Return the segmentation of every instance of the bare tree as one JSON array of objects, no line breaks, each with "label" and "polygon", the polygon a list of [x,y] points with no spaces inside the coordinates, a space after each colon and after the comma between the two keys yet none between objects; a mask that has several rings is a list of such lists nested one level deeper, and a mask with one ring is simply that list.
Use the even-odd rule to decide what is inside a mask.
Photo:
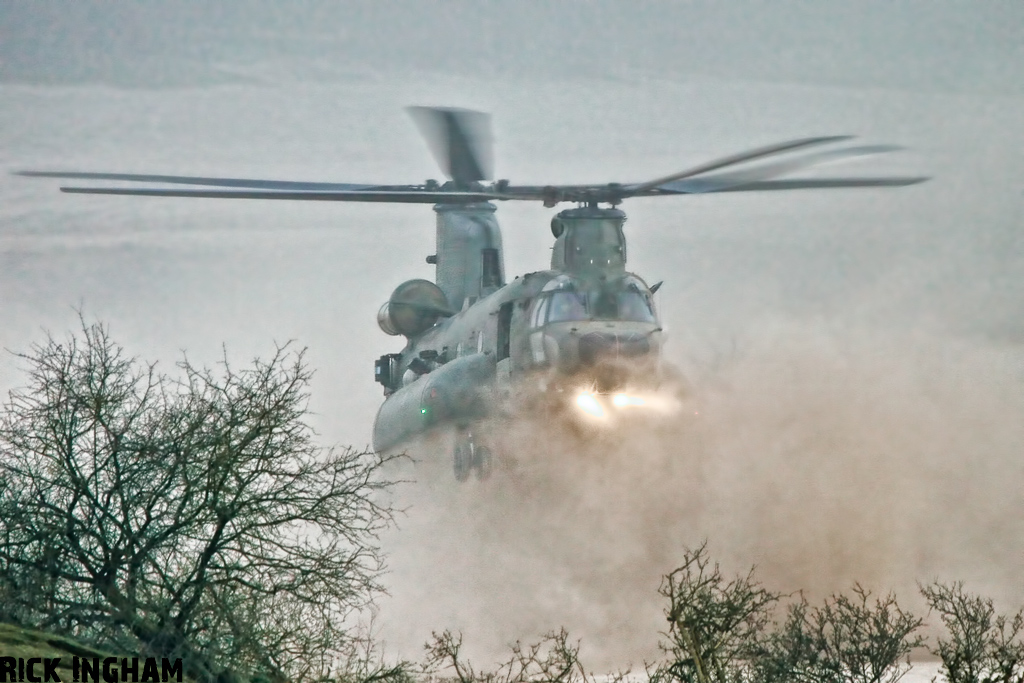
[{"label": "bare tree", "polygon": [[782,625],[761,639],[754,657],[754,678],[765,683],[896,683],[909,669],[909,652],[923,643],[923,638],[911,635],[923,624],[922,620],[901,609],[892,594],[875,600],[873,605],[869,604],[870,592],[857,585],[853,588],[853,597],[843,595],[833,596],[820,607],[810,607],[804,598],[790,606],[787,619]]},{"label": "bare tree", "polygon": [[[445,683],[595,683],[595,675],[587,672],[579,658],[579,642],[572,643],[565,628],[556,632],[546,633],[538,643],[524,645],[518,641],[511,646],[511,655],[508,660],[500,663],[493,671],[477,671],[462,655],[462,636],[453,634],[449,631],[433,634],[433,640],[426,645],[427,658],[423,669],[428,679]],[[628,671],[600,677],[608,683],[620,683],[627,677]]]},{"label": "bare tree", "polygon": [[28,387],[11,393],[0,415],[0,597],[3,616],[92,641],[114,650],[184,659],[187,673],[201,682],[255,675],[273,680],[314,680],[332,672],[347,651],[346,621],[372,597],[382,565],[376,534],[390,522],[390,508],[382,501],[381,458],[371,453],[320,448],[306,419],[310,373],[301,353],[282,347],[269,359],[237,371],[225,360],[215,372],[181,361],[179,378],[171,378],[125,354],[102,326],[82,324],[82,332],[61,342],[51,338],[20,357],[27,365]]},{"label": "bare tree", "polygon": [[725,580],[717,564],[712,565],[707,555],[705,542],[695,550],[686,550],[682,565],[664,577],[659,593],[670,602],[665,614],[670,626],[661,648],[669,656],[666,662],[649,668],[650,679],[656,683],[682,682],[721,683],[745,679],[749,667],[750,649],[770,619],[770,610],[780,596],[767,590],[754,579],[753,568],[747,575]]},{"label": "bare tree", "polygon": [[992,599],[966,593],[962,581],[950,585],[938,583],[920,588],[932,609],[938,613],[949,634],[949,639],[939,638],[933,653],[942,660],[941,672],[949,683],[1024,683],[1024,608],[1012,616],[996,615]]},{"label": "bare tree", "polygon": [[323,683],[419,683],[422,666],[406,660],[389,660],[383,652],[381,642],[375,636],[371,624],[361,624],[359,629],[349,637],[349,643],[343,656],[336,661],[333,670],[326,672],[322,679]]}]

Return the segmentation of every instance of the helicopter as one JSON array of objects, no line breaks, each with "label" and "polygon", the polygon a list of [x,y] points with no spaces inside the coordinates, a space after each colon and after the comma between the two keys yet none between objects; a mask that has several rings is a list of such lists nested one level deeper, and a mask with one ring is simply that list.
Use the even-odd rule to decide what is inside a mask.
[{"label": "helicopter", "polygon": [[[585,427],[612,422],[647,406],[667,371],[662,356],[663,331],[653,297],[662,283],[650,284],[627,268],[626,215],[619,207],[625,199],[730,192],[905,186],[926,181],[925,177],[779,178],[795,171],[825,162],[897,150],[891,145],[833,147],[853,136],[808,137],[757,148],[644,182],[570,185],[518,185],[493,178],[489,114],[461,108],[409,107],[447,181],[408,185],[387,185],[68,171],[19,171],[18,175],[80,180],[152,183],[159,187],[64,186],[64,193],[173,197],[417,203],[434,204],[436,251],[425,259],[436,268],[434,281],[414,278],[399,285],[378,312],[377,322],[384,333],[405,339],[404,349],[378,357],[373,373],[385,396],[373,424],[373,447],[379,452],[396,450],[425,435],[444,429],[455,433],[452,460],[455,478],[486,477],[492,466],[492,451],[480,437],[481,423],[527,405],[581,422]],[[506,280],[496,201],[541,201],[546,208],[572,203],[553,217],[550,226],[554,241],[549,268]]]}]

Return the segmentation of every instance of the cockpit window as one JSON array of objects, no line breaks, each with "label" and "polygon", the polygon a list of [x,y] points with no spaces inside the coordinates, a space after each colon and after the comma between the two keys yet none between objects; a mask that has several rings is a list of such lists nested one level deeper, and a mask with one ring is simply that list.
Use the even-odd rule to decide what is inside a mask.
[{"label": "cockpit window", "polygon": [[547,318],[547,322],[558,322],[583,320],[588,318],[587,310],[584,296],[574,291],[559,291],[551,295]]},{"label": "cockpit window", "polygon": [[619,292],[616,297],[617,309],[615,318],[619,320],[641,322],[655,322],[655,316],[645,296],[639,291],[633,290],[631,291]]},{"label": "cockpit window", "polygon": [[539,327],[543,325],[545,321],[545,317],[550,298],[548,297],[540,297],[535,304],[532,320],[533,327]]},{"label": "cockpit window", "polygon": [[534,324],[590,320],[613,320],[655,323],[656,319],[649,298],[633,284],[624,290],[618,288],[587,292],[580,292],[570,289],[557,290],[540,299],[534,314]]}]

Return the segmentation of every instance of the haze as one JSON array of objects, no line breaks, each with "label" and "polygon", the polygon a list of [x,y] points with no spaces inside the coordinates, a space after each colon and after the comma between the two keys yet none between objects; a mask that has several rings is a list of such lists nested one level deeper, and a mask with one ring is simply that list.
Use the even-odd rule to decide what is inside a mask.
[{"label": "haze", "polygon": [[[628,202],[629,266],[651,282],[666,280],[657,300],[669,338],[668,356],[686,378],[694,415],[663,431],[631,431],[580,445],[558,432],[521,424],[508,438],[518,445],[491,481],[459,487],[444,453],[427,449],[396,495],[408,511],[385,541],[392,571],[375,623],[392,652],[415,658],[432,629],[463,629],[472,651],[490,656],[506,643],[564,625],[582,639],[593,667],[616,666],[653,657],[662,617],[654,589],[686,546],[709,537],[711,551],[732,572],[755,564],[771,588],[820,596],[858,582],[915,600],[915,581],[963,579],[1007,608],[1024,602],[1020,579],[1024,538],[1024,105],[1024,4],[1017,2],[540,3],[140,3],[8,1],[0,9],[0,345],[13,351],[76,326],[76,308],[105,323],[130,352],[170,369],[184,350],[198,362],[244,361],[290,339],[310,349],[315,424],[326,443],[365,445],[381,395],[371,376],[373,359],[400,346],[375,327],[375,311],[400,281],[432,276],[433,214],[425,207],[62,196],[55,182],[9,176],[17,169],[77,169],[365,182],[417,182],[440,175],[403,107],[412,104],[456,105],[493,112],[497,174],[521,182],[636,182],[749,147],[808,135],[855,134],[865,143],[897,143],[909,150],[820,172],[931,175],[929,183],[904,189],[729,195]],[[549,259],[551,209],[502,205],[508,275],[543,269]],[[0,389],[23,381],[16,356],[0,358]]]}]

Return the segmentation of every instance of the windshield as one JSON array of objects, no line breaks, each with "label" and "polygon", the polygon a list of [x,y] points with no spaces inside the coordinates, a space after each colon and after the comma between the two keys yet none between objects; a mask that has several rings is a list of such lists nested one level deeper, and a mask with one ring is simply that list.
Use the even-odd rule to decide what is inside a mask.
[{"label": "windshield", "polygon": [[570,290],[556,291],[543,300],[548,302],[546,318],[541,311],[537,321],[549,323],[588,320],[613,320],[655,323],[656,319],[647,297],[637,289],[631,288],[626,290],[611,290],[583,293]]},{"label": "windshield", "polygon": [[646,298],[638,291],[627,291],[617,293],[616,298],[616,310],[612,317],[619,320],[642,322],[655,322],[655,316]]},{"label": "windshield", "polygon": [[583,320],[588,319],[584,295],[573,291],[560,291],[551,295],[547,318],[547,322],[557,322]]}]

